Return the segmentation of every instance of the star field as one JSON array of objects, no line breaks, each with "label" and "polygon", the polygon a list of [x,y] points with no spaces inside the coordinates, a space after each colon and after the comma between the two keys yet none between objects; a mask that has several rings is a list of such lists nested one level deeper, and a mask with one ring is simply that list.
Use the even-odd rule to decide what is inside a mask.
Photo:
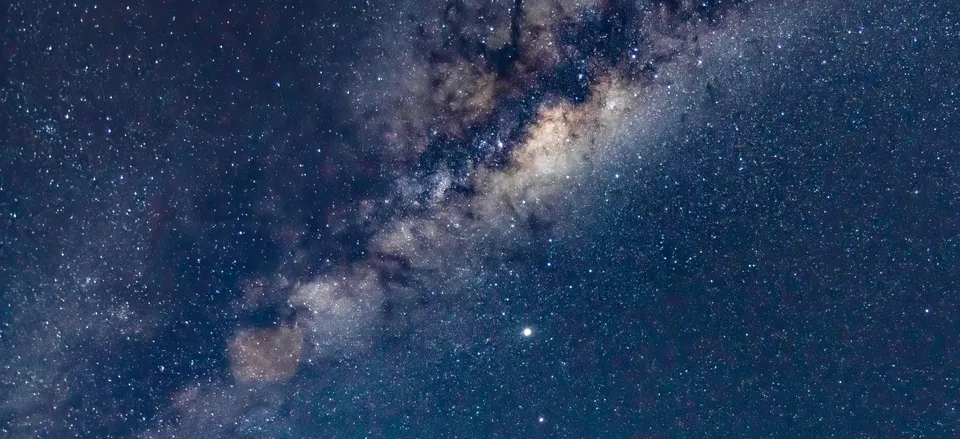
[{"label": "star field", "polygon": [[960,147],[960,7],[952,2],[706,1],[475,1],[414,0],[297,2],[15,2],[1,9],[0,123],[0,436],[156,438],[398,437],[882,437],[949,438],[960,432]]}]

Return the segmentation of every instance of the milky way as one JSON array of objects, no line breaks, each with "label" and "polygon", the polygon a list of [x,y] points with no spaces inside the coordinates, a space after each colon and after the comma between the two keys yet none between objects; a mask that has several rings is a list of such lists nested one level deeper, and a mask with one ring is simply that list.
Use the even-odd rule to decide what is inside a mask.
[{"label": "milky way", "polygon": [[[658,116],[650,111],[671,111],[671,103],[647,90],[659,87],[660,71],[696,60],[703,50],[699,40],[724,25],[737,25],[746,8],[714,7],[692,4],[540,4],[528,9],[521,2],[505,5],[435,4],[442,17],[430,26],[418,24],[417,48],[423,52],[413,73],[392,74],[417,85],[405,85],[402,90],[424,90],[423,95],[404,95],[372,119],[394,121],[410,116],[402,100],[418,101],[415,120],[404,122],[405,129],[424,134],[399,133],[388,123],[382,138],[405,140],[399,147],[402,161],[413,161],[414,174],[402,176],[390,199],[368,201],[371,215],[381,217],[363,260],[293,285],[290,304],[300,312],[292,326],[307,333],[319,357],[348,354],[372,343],[368,338],[380,325],[422,327],[433,324],[431,316],[406,322],[412,316],[449,311],[417,309],[437,294],[454,296],[443,302],[465,300],[457,295],[484,264],[498,260],[488,255],[513,251],[508,247],[530,243],[530,233],[548,229],[563,216],[555,213],[563,193],[582,180],[584,172],[597,168],[604,149],[615,148],[624,136],[636,136]],[[384,306],[391,310],[386,322],[381,321]],[[485,262],[474,261],[473,255],[484,255]]]},{"label": "milky way", "polygon": [[14,4],[5,12],[4,153],[0,183],[0,291],[6,305],[0,316],[0,433],[6,437],[694,437],[946,435],[957,421],[956,343],[957,215],[957,100],[956,7],[754,1],[396,1],[354,3],[273,2],[250,6],[214,5]]}]

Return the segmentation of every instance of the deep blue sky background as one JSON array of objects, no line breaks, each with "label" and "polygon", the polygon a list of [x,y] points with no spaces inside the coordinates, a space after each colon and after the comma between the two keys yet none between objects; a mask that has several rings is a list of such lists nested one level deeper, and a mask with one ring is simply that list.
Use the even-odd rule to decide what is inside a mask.
[{"label": "deep blue sky background", "polygon": [[[473,282],[442,298],[420,299],[403,310],[423,309],[415,320],[384,311],[367,348],[339,356],[306,357],[290,381],[273,384],[236,384],[224,349],[238,328],[287,324],[297,318],[281,290],[268,307],[252,311],[235,306],[249,280],[275,275],[301,280],[364,260],[372,236],[420,206],[364,210],[363,201],[394,198],[398,176],[424,177],[441,168],[468,174],[487,158],[472,142],[500,120],[469,121],[471,129],[434,135],[421,158],[383,145],[420,142],[415,127],[388,141],[377,124],[401,118],[391,96],[418,92],[383,84],[408,69],[395,37],[405,34],[439,66],[449,57],[480,63],[474,42],[434,49],[416,34],[431,17],[418,4],[278,2],[239,6],[221,2],[51,5],[21,1],[4,9],[0,155],[0,437],[343,437],[956,437],[960,402],[960,268],[960,8],[951,2],[860,2],[846,6],[812,0],[801,7],[763,7],[764,2],[708,2],[691,10],[667,1],[678,24],[741,12],[748,24],[731,33],[731,45],[745,48],[737,62],[682,72],[700,87],[658,133],[618,144],[628,158],[584,176],[563,202],[573,207],[547,224],[528,224],[530,243],[505,254],[448,254],[476,270]],[[575,74],[620,71],[640,82],[669,67],[666,59],[642,68],[608,60],[634,32],[603,24],[621,15],[594,14],[572,18],[569,62],[555,71],[501,78],[509,95],[498,100],[514,141],[534,120],[535,109],[557,100],[580,104],[590,89]],[[441,131],[464,115],[440,108],[423,125]],[[449,288],[443,281],[413,289]],[[457,187],[465,198],[478,188]]]}]

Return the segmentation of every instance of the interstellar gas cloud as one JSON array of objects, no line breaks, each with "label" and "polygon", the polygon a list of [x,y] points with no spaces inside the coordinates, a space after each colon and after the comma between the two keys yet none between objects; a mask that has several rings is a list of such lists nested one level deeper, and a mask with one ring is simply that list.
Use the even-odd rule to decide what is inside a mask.
[{"label": "interstellar gas cloud", "polygon": [[877,437],[948,437],[958,426],[957,340],[960,185],[957,146],[959,74],[957,5],[754,1],[579,0],[525,1],[378,0],[362,2],[67,4],[16,2],[5,9],[0,194],[0,437]]},{"label": "interstellar gas cloud", "polygon": [[[534,233],[545,233],[566,214],[560,195],[591,169],[602,169],[602,150],[611,148],[621,136],[635,133],[657,116],[646,114],[649,101],[663,98],[646,91],[666,64],[687,65],[702,52],[701,41],[726,18],[734,27],[746,7],[687,4],[545,4],[525,8],[521,2],[500,5],[438,4],[426,9],[442,11],[434,22],[417,23],[413,48],[395,48],[396,52],[417,54],[407,71],[388,74],[417,91],[387,97],[380,108],[356,116],[373,120],[361,129],[373,131],[368,143],[388,138],[389,159],[400,162],[398,182],[383,199],[362,201],[362,217],[376,217],[361,257],[308,279],[268,278],[258,281],[270,288],[286,288],[295,316],[288,329],[305,335],[317,358],[354,354],[372,345],[373,332],[424,331],[438,316],[456,309],[483,269],[523,246],[535,246]],[[274,338],[253,338],[241,333],[237,345],[273,345]],[[288,351],[277,345],[277,364],[286,371]],[[230,356],[233,363],[246,362],[245,349],[239,348]],[[299,352],[283,336],[276,343]],[[446,336],[432,335],[429,345]]]}]

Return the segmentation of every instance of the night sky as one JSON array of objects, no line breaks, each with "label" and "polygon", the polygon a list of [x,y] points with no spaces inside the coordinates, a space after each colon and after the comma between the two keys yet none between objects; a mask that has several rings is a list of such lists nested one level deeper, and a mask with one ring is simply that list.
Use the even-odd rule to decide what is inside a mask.
[{"label": "night sky", "polygon": [[957,438],[960,428],[960,6],[956,1],[568,0],[163,1],[67,3],[21,0],[0,8],[0,438],[529,438]]}]

